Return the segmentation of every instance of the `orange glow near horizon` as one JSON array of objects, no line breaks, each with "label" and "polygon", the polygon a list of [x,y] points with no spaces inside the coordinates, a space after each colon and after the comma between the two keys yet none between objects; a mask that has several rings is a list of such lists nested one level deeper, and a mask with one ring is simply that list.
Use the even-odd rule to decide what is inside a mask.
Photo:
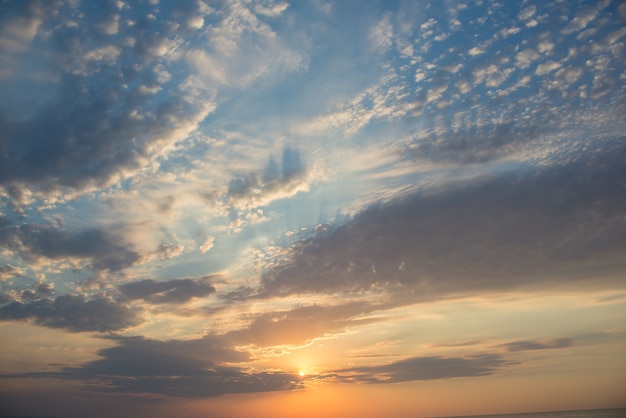
[{"label": "orange glow near horizon", "polygon": [[[227,418],[237,416],[261,418],[315,418],[324,416],[350,418],[378,418],[382,416],[392,416],[396,418],[408,418],[532,412],[569,409],[568,404],[578,409],[594,409],[620,406],[620,395],[616,388],[625,383],[624,379],[616,375],[611,377],[590,374],[591,386],[574,381],[562,387],[559,378],[547,379],[540,385],[531,377],[502,376],[473,379],[456,379],[394,384],[371,385],[322,382],[307,384],[306,389],[285,393],[274,393],[247,395],[234,395],[206,401],[198,401],[196,406],[200,412],[192,418],[206,418],[206,411],[210,409],[212,418]],[[597,393],[603,390],[608,390],[602,396]],[[599,390],[589,390],[593,386]]]}]

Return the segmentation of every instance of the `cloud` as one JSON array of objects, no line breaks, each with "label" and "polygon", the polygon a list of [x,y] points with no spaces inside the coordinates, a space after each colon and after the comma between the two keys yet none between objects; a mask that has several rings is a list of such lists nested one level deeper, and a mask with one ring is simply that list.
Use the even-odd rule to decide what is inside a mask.
[{"label": "cloud", "polygon": [[25,50],[33,40],[37,34],[39,29],[43,22],[44,16],[54,8],[59,5],[54,2],[19,2],[14,5],[12,13],[3,14],[3,16],[0,20],[0,51],[13,52],[19,52]]},{"label": "cloud", "polygon": [[292,196],[301,191],[308,191],[312,180],[308,175],[309,173],[302,160],[299,149],[284,147],[281,166],[279,166],[271,156],[262,172],[254,172],[234,178],[230,181],[226,198],[228,205],[235,209],[252,209],[266,205],[272,201],[286,198]]},{"label": "cloud", "polygon": [[523,68],[528,68],[532,62],[539,58],[539,55],[534,49],[528,48],[520,52],[515,56],[516,63],[518,67]]},{"label": "cloud", "polygon": [[70,260],[79,261],[86,260],[90,268],[97,270],[104,270],[117,271],[133,265],[140,259],[140,255],[128,244],[114,232],[101,229],[87,229],[79,231],[70,231],[47,224],[25,224],[23,225],[0,229],[0,247],[15,251],[26,261],[36,264],[48,260],[66,261]]},{"label": "cloud", "polygon": [[[333,106],[333,110],[298,124],[293,129],[294,133],[300,135],[318,135],[330,132],[337,132],[348,137],[354,136],[375,121],[385,121],[398,120],[419,107],[420,102],[407,102],[409,87],[398,73],[392,69],[386,69],[379,77],[377,81],[349,99]],[[420,82],[419,73],[415,73],[416,81]]]},{"label": "cloud", "polygon": [[250,359],[247,354],[234,349],[222,338],[218,336],[207,336],[201,339],[187,340],[170,340],[162,341],[141,337],[110,337],[120,345],[100,350],[99,354],[102,358],[75,368],[68,367],[66,371],[78,376],[116,376],[139,377],[174,376],[192,375],[216,367],[218,362],[241,362]]},{"label": "cloud", "polygon": [[22,292],[19,298],[21,301],[28,300],[38,300],[42,298],[46,298],[50,297],[54,295],[54,283],[41,283],[36,285],[31,285],[30,288],[23,291]]},{"label": "cloud", "polygon": [[515,27],[505,28],[501,29],[498,33],[502,38],[505,38],[511,35],[517,34],[517,33],[521,31],[522,30],[518,27],[514,26]]},{"label": "cloud", "polygon": [[[247,86],[266,74],[291,71],[302,68],[302,51],[288,50],[275,32],[242,3],[225,3],[219,13],[200,2],[184,1],[160,10],[156,20],[154,6],[147,4],[124,5],[112,2],[74,14],[64,9],[64,13],[44,13],[35,1],[12,4],[12,19],[0,19],[0,30],[28,46],[45,16],[45,27],[53,28],[32,47],[29,56],[37,56],[40,62],[10,51],[10,60],[28,82],[27,95],[21,87],[0,86],[6,94],[4,102],[17,105],[0,108],[0,191],[30,190],[37,198],[75,197],[94,190],[108,187],[143,173],[155,170],[165,161],[177,142],[185,139],[216,106],[212,99],[223,86]],[[275,15],[285,10],[285,3],[265,2],[257,5],[261,13]],[[203,22],[208,14],[219,20],[207,26]],[[17,20],[17,9],[23,9],[25,22]],[[121,41],[111,43],[110,35]],[[101,33],[88,30],[95,26]]]},{"label": "cloud", "polygon": [[572,163],[551,166],[531,172],[505,173],[492,177],[450,183],[384,204],[374,205],[358,214],[347,224],[323,231],[293,245],[290,259],[264,272],[259,292],[261,296],[335,292],[388,292],[417,301],[452,295],[470,295],[476,292],[508,290],[531,285],[542,287],[585,282],[591,287],[622,286],[619,280],[625,267],[622,255],[626,245],[624,226],[620,220],[625,202],[623,190],[626,174],[622,161],[626,154],[619,137],[605,151],[590,155],[568,156]]},{"label": "cloud", "polygon": [[276,2],[270,1],[266,1],[255,5],[254,10],[257,13],[266,16],[272,17],[276,17],[282,14],[289,7],[289,3]]},{"label": "cloud", "polygon": [[[84,54],[80,63],[79,67],[73,70],[75,74],[80,74],[85,75],[92,71],[100,71],[107,65],[112,65],[116,63],[122,51],[120,47],[113,45],[109,45],[101,47],[89,51]],[[140,86],[140,88],[144,86]]]},{"label": "cloud", "polygon": [[[355,361],[328,375],[342,382],[384,383],[492,375],[508,367],[505,355],[533,356],[574,345],[574,339],[515,335],[471,342],[484,336],[445,335],[454,328],[443,315],[413,312],[418,303],[474,298],[484,301],[499,292],[511,292],[514,299],[533,292],[624,293],[626,230],[624,222],[625,188],[623,29],[614,16],[626,10],[616,2],[596,17],[560,0],[546,4],[494,2],[394,2],[311,4],[266,0],[241,1],[109,2],[110,8],[72,0],[64,2],[4,2],[0,25],[0,208],[15,224],[0,218],[0,319],[78,332],[107,333],[116,347],[89,353],[87,362],[45,366],[45,372],[20,377],[62,379],[72,388],[78,380],[86,389],[151,400],[172,396],[201,397],[303,388],[294,374],[266,369],[307,355],[339,349]],[[406,352],[401,336],[411,320],[426,331],[436,326],[438,339],[458,342],[437,347],[420,337],[420,343],[445,352]],[[569,36],[561,31],[570,16],[577,19]],[[229,282],[219,284],[212,272],[227,271]],[[199,338],[191,333],[209,329],[222,333]],[[394,340],[388,347],[377,346],[371,339]],[[109,336],[113,331],[145,337]],[[473,356],[482,345],[488,354]],[[290,350],[293,355],[268,359]],[[29,327],[10,324],[20,332]]]},{"label": "cloud", "polygon": [[0,265],[0,281],[6,281],[12,278],[16,277],[20,277],[24,276],[25,272],[24,268],[17,267],[10,264]]},{"label": "cloud", "polygon": [[485,53],[485,50],[478,47],[472,47],[468,52],[470,56],[475,56],[480,55]]},{"label": "cloud", "polygon": [[557,338],[555,339],[540,342],[538,341],[525,340],[515,341],[508,343],[502,345],[508,350],[506,351],[512,352],[532,350],[539,350],[552,349],[567,348],[573,346],[573,340],[570,338]]},{"label": "cloud", "polygon": [[[482,65],[475,67],[472,71],[472,76],[473,76],[475,85],[485,82],[485,85],[492,88],[499,87],[509,76],[514,70],[513,68],[508,68],[501,65],[490,64],[491,65]],[[499,64],[507,63],[510,60],[507,58],[499,61]]]},{"label": "cloud", "polygon": [[538,65],[536,69],[535,74],[540,76],[544,75],[561,67],[561,64],[553,61],[545,61],[547,62]]},{"label": "cloud", "polygon": [[458,63],[457,64],[453,64],[446,66],[443,67],[443,70],[449,73],[454,74],[458,72],[463,66],[462,64]]},{"label": "cloud", "polygon": [[184,278],[186,279],[175,279],[164,281],[157,281],[152,279],[148,279],[122,284],[118,288],[122,295],[122,300],[138,300],[140,299],[153,304],[170,304],[174,303],[178,304],[187,302],[194,298],[201,298],[213,293],[215,293],[215,288],[210,284],[211,276],[198,279]]},{"label": "cloud", "polygon": [[54,299],[44,298],[25,303],[14,301],[0,308],[0,319],[17,321],[24,320],[33,320],[35,324],[51,328],[63,328],[73,332],[86,332],[90,331],[105,332],[122,330],[140,323],[135,310],[106,298],[98,297],[91,299],[86,299],[82,296],[74,295],[61,295]]},{"label": "cloud", "polygon": [[203,254],[207,253],[214,245],[214,240],[216,239],[212,236],[208,236],[205,241],[200,245],[199,250],[200,253]]},{"label": "cloud", "polygon": [[[29,9],[29,21],[46,18],[46,27],[53,28],[32,47],[29,56],[12,53],[9,61],[22,70],[16,77],[18,88],[10,89],[3,86],[8,102],[15,106],[4,106],[0,111],[0,119],[2,151],[0,155],[0,187],[28,189],[46,197],[54,196],[61,190],[69,195],[97,187],[104,187],[130,176],[148,163],[148,157],[155,157],[167,151],[167,146],[177,140],[208,113],[205,106],[194,106],[180,93],[151,99],[144,91],[158,88],[148,76],[154,68],[153,53],[168,48],[177,34],[165,20],[149,29],[144,21],[124,28],[125,39],[131,39],[133,43],[110,43],[87,29],[92,22],[66,20],[67,15],[58,13],[61,6],[55,2],[19,2],[11,5],[12,18],[1,27],[6,31],[15,24],[25,27],[16,17],[22,9]],[[88,9],[86,14],[74,17],[87,20],[97,18],[91,13],[101,13],[105,17],[100,27],[107,35],[118,32],[119,11],[116,3]],[[135,57],[135,65],[129,65],[128,60]],[[28,58],[39,55],[38,62]],[[56,13],[45,12],[48,7]],[[144,86],[139,81],[150,81]]]},{"label": "cloud", "polygon": [[231,394],[278,392],[294,390],[303,388],[298,375],[282,372],[250,372],[242,369],[230,367],[220,367],[215,369],[197,371],[192,375],[157,376],[143,377],[122,377],[116,376],[104,377],[106,386],[94,387],[90,385],[90,389],[116,393],[146,393],[180,397],[194,397],[201,398],[214,397]]},{"label": "cloud", "polygon": [[281,372],[258,372],[221,364],[247,361],[249,356],[232,348],[222,337],[209,335],[199,339],[185,341],[177,340],[158,341],[141,337],[109,337],[118,342],[116,347],[103,349],[98,352],[101,358],[77,367],[66,366],[55,372],[29,373],[2,377],[58,378],[85,381],[89,390],[119,393],[146,393],[180,397],[210,397],[238,393],[251,393],[293,390],[301,387],[297,375]]},{"label": "cloud", "polygon": [[338,332],[346,328],[367,324],[377,321],[372,318],[359,318],[359,316],[375,310],[376,306],[368,303],[356,302],[333,306],[321,306],[317,305],[298,307],[288,311],[278,311],[261,314],[255,317],[251,323],[243,329],[228,332],[225,337],[239,345],[254,344],[258,346],[293,345],[301,345],[307,343],[316,338],[320,338],[332,333]]},{"label": "cloud", "polygon": [[[247,87],[255,80],[279,72],[289,72],[303,68],[304,60],[302,51],[293,50],[288,48],[279,37],[275,31],[243,3],[232,2],[226,4],[222,12],[223,18],[217,24],[207,25],[205,33],[209,43],[201,49],[197,48],[191,48],[182,54],[202,75],[209,76],[214,81],[226,86]],[[263,16],[278,15],[286,9],[285,4],[268,3],[258,4],[255,11]]]},{"label": "cloud", "polygon": [[584,73],[583,69],[579,67],[570,67],[566,69],[560,69],[556,74],[556,78],[564,78],[567,82],[571,84],[576,82]]},{"label": "cloud", "polygon": [[375,50],[384,52],[389,49],[390,49],[393,43],[393,25],[390,20],[390,16],[388,14],[379,20],[372,30],[370,36]]},{"label": "cloud", "polygon": [[101,33],[107,35],[114,35],[118,33],[119,28],[119,24],[120,14],[113,14],[105,20],[99,24],[97,26]]},{"label": "cloud", "polygon": [[154,250],[147,253],[143,255],[139,261],[139,264],[147,263],[152,261],[157,260],[161,261],[171,259],[180,256],[184,250],[184,246],[180,245],[176,245],[171,243],[162,243]]},{"label": "cloud", "polygon": [[578,31],[584,28],[597,17],[601,9],[605,8],[609,2],[605,0],[602,2],[598,2],[598,4],[593,7],[590,6],[585,8],[574,17],[562,31],[562,33],[567,34]]},{"label": "cloud", "polygon": [[491,375],[503,367],[513,363],[505,360],[496,354],[484,354],[470,357],[440,357],[436,356],[414,357],[391,363],[377,366],[366,366],[343,369],[335,371],[337,378],[342,381],[373,384],[385,384],[412,381],[446,379],[464,377],[473,377]]},{"label": "cloud", "polygon": [[152,109],[141,108],[143,97],[139,87],[125,91],[116,91],[116,85],[104,90],[91,90],[74,81],[67,83],[64,94],[78,98],[72,104],[54,102],[26,122],[16,121],[0,115],[1,138],[5,150],[0,156],[0,185],[23,184],[34,187],[41,192],[53,191],[60,188],[85,189],[97,185],[102,187],[127,176],[144,165],[148,156],[155,155],[154,148],[159,146],[166,149],[165,145],[181,137],[207,114],[206,110],[194,108],[180,98],[175,98]]},{"label": "cloud", "polygon": [[618,13],[619,17],[623,20],[626,20],[626,4],[620,4],[617,8]]},{"label": "cloud", "polygon": [[519,12],[518,16],[519,20],[526,20],[534,16],[536,12],[536,5],[532,5]]},{"label": "cloud", "polygon": [[428,89],[426,100],[427,103],[435,101],[437,101],[442,97],[443,93],[447,90],[448,86],[444,84],[445,85],[436,85],[431,88]]},{"label": "cloud", "polygon": [[538,139],[540,127],[529,126],[519,122],[515,123],[502,121],[500,124],[479,126],[468,129],[459,129],[458,131],[442,135],[435,131],[420,140],[415,144],[411,144],[408,151],[410,155],[420,160],[461,164],[484,163],[510,154],[523,144],[529,144]]}]

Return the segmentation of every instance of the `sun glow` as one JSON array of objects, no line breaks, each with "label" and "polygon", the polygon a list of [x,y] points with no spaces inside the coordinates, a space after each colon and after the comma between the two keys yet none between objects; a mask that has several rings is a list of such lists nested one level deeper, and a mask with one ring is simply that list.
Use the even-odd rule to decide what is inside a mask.
[{"label": "sun glow", "polygon": [[305,372],[303,371],[299,371],[299,373],[298,373],[300,377],[304,377],[305,376]]}]

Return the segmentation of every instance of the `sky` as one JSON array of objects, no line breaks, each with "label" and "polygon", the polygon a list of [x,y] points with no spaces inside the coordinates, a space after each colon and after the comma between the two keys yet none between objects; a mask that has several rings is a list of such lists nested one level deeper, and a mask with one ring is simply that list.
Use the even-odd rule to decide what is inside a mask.
[{"label": "sky", "polygon": [[158,1],[3,0],[0,9],[0,416],[229,418],[344,417],[414,417],[626,407],[626,3],[619,0],[486,1],[362,1],[202,0]]}]

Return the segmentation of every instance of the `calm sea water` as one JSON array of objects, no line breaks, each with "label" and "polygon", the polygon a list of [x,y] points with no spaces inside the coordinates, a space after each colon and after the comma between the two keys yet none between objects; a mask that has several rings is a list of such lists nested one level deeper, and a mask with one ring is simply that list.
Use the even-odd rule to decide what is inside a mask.
[{"label": "calm sea water", "polygon": [[[488,415],[465,417],[463,418],[626,418],[626,409],[605,409],[601,410],[591,410],[569,411],[547,412],[525,413],[512,414],[494,415]],[[450,418],[461,418],[459,417],[447,417]]]}]

